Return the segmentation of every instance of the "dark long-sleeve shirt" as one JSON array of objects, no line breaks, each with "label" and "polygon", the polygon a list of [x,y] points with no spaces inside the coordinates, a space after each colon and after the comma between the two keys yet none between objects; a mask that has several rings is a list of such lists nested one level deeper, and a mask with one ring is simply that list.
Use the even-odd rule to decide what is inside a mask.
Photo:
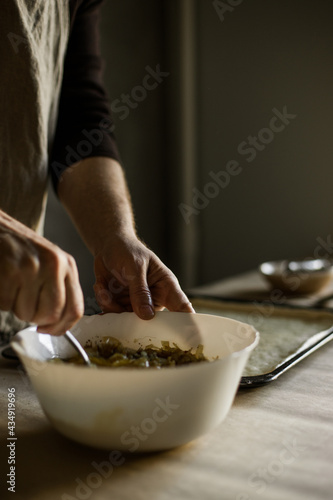
[{"label": "dark long-sleeve shirt", "polygon": [[103,72],[103,65],[100,50],[99,19],[102,0],[70,0],[70,31],[64,66],[64,70],[58,117],[55,137],[51,154],[49,166],[55,190],[60,177],[64,170],[82,159],[94,156],[104,156],[120,160],[113,133],[113,124],[111,118],[108,100],[103,84],[102,76]]}]

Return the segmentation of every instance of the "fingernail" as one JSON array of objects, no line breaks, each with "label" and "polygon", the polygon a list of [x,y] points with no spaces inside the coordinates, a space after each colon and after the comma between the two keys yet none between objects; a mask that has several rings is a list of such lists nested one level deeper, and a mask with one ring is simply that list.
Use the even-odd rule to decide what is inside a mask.
[{"label": "fingernail", "polygon": [[194,308],[193,307],[191,302],[186,302],[188,303],[183,304],[180,310],[182,312],[190,312],[194,313],[196,312]]},{"label": "fingernail", "polygon": [[146,319],[150,319],[154,317],[155,313],[154,309],[149,305],[141,305],[139,308],[140,316],[141,318]]},{"label": "fingernail", "polygon": [[191,302],[189,302],[189,305],[192,311],[191,312],[195,313],[196,312]]}]

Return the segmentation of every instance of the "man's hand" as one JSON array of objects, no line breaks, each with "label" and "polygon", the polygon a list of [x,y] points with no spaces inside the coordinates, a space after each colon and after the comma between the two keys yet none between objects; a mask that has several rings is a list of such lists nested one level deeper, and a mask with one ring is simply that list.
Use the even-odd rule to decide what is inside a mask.
[{"label": "man's hand", "polygon": [[154,315],[156,310],[160,310],[165,307],[172,311],[194,312],[189,300],[181,289],[177,279],[171,271],[160,261],[158,257],[135,237],[128,239],[122,239],[112,238],[109,244],[105,245],[103,249],[95,258],[95,268],[96,282],[94,286],[97,301],[104,312],[111,312],[134,311],[141,319],[151,319]]},{"label": "man's hand", "polygon": [[0,210],[0,310],[12,311],[21,320],[37,324],[39,331],[56,335],[62,334],[74,324],[83,314],[83,298],[75,262],[72,257],[50,242]]},{"label": "man's hand", "polygon": [[121,312],[134,310],[140,318],[149,319],[154,316],[154,311],[166,307],[173,311],[193,312],[192,306],[181,289],[175,276],[137,237],[130,198],[123,170],[119,163],[109,158],[101,157],[85,158],[65,171],[59,182],[58,191],[59,197],[70,215],[87,246],[95,258],[95,273],[96,277],[95,290],[96,298],[103,311]]}]

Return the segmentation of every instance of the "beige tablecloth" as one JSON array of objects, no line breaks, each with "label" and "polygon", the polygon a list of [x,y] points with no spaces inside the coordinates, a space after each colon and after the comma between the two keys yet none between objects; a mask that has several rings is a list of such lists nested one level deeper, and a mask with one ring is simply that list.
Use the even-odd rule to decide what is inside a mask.
[{"label": "beige tablecloth", "polygon": [[[226,419],[217,429],[186,446],[166,452],[146,455],[122,455],[121,465],[116,465],[111,469],[109,452],[91,449],[67,440],[52,429],[42,411],[25,375],[15,362],[0,360],[1,391],[1,425],[0,468],[1,474],[0,497],[24,500],[71,500],[75,499],[114,500],[207,500],[314,500],[331,499],[333,490],[333,343],[329,343],[273,382],[254,389],[240,390]],[[8,450],[6,446],[7,426],[7,388],[16,388],[16,495],[7,491]],[[204,288],[206,293],[226,292],[225,283]],[[243,276],[244,289],[248,284],[248,276]],[[242,278],[236,280],[239,285]]]}]

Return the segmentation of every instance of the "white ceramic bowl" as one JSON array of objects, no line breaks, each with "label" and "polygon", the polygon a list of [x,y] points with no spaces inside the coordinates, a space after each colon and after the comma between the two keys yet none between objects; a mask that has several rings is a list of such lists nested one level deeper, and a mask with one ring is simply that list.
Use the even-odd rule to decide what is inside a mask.
[{"label": "white ceramic bowl", "polygon": [[258,342],[259,335],[252,326],[234,320],[211,315],[188,313],[158,312],[153,320],[147,321],[140,320],[134,313],[106,314],[82,318],[71,331],[83,345],[87,340],[109,335],[119,338],[125,346],[136,347],[152,343],[159,348],[161,339],[176,342],[181,349],[195,348],[201,343],[204,347],[204,353],[210,360],[218,357],[217,361],[160,369],[96,368],[67,364],[54,364],[46,361],[55,355],[66,357],[76,353],[65,338],[36,333],[36,327],[28,328],[18,333],[12,340],[12,346],[24,364],[44,412],[57,430],[73,440],[96,447],[134,452],[161,450],[185,444],[215,427],[224,419],[232,404],[245,365],[249,355]]}]

